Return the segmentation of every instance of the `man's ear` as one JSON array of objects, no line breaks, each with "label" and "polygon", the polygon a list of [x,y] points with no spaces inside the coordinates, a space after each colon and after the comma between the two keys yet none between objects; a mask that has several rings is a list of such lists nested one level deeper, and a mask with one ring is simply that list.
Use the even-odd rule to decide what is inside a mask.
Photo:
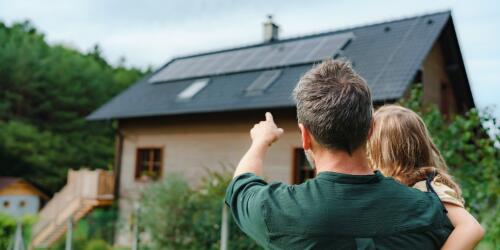
[{"label": "man's ear", "polygon": [[301,123],[298,124],[298,125],[301,132],[301,137],[303,145],[302,146],[304,150],[308,150],[311,149],[311,143],[312,143],[310,131]]}]

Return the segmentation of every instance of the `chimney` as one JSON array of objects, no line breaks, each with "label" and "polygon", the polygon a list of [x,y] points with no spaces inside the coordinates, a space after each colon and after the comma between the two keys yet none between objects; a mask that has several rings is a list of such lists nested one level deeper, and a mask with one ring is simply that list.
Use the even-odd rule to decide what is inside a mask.
[{"label": "chimney", "polygon": [[277,41],[278,39],[279,26],[274,23],[273,21],[273,17],[272,15],[268,15],[267,17],[268,19],[267,21],[263,23],[263,32],[264,42],[270,42]]}]

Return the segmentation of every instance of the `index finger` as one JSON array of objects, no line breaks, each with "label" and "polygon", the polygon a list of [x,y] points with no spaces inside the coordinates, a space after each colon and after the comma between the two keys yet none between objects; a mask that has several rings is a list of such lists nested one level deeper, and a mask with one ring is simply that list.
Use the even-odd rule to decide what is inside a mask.
[{"label": "index finger", "polygon": [[266,121],[269,121],[274,122],[272,114],[269,112],[267,112],[265,113]]}]

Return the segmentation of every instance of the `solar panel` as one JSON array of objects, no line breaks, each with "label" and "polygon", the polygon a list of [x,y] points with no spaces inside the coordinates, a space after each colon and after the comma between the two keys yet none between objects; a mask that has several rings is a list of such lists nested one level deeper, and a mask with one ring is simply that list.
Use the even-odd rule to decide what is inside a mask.
[{"label": "solar panel", "polygon": [[252,96],[261,94],[274,82],[275,82],[282,72],[281,70],[267,70],[262,73],[246,88],[245,93],[246,96]]},{"label": "solar panel", "polygon": [[348,33],[335,34],[273,43],[253,47],[224,51],[197,56],[175,59],[169,64],[150,78],[150,82],[159,82],[199,77],[244,71],[275,68],[289,65],[310,63],[320,61],[326,58],[331,58],[355,36],[349,31]]},{"label": "solar panel", "polygon": [[318,41],[316,40],[307,40],[302,43],[298,46],[297,50],[292,53],[290,53],[286,59],[286,63],[287,62],[291,64],[296,64],[302,62],[310,53],[312,49],[316,46],[318,46]]}]

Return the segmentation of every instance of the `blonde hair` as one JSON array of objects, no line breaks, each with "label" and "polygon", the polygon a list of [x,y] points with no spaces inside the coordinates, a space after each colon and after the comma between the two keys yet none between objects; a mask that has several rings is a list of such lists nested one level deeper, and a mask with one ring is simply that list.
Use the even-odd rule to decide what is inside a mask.
[{"label": "blonde hair", "polygon": [[446,185],[455,190],[459,196],[461,191],[458,185],[448,173],[446,162],[433,142],[426,126],[420,116],[411,110],[398,105],[386,105],[379,108],[373,115],[374,125],[372,133],[367,145],[369,160],[371,167],[379,170],[385,175],[394,177],[405,185],[411,186],[420,181],[425,180],[430,173],[437,175],[435,181]]}]

